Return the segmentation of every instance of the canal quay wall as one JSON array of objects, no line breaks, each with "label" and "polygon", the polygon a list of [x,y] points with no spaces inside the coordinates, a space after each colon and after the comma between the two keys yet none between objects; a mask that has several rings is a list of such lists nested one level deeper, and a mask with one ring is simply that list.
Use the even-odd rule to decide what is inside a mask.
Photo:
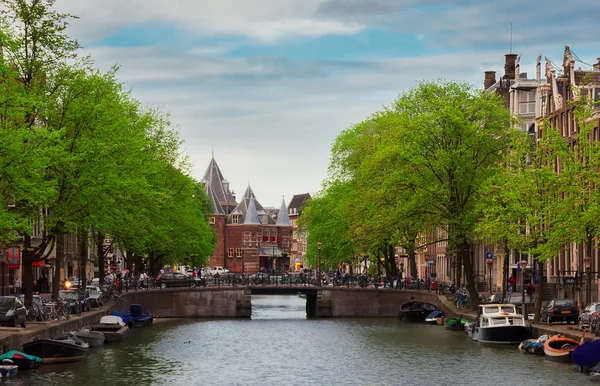
[{"label": "canal quay wall", "polygon": [[0,347],[3,353],[12,350],[21,350],[24,343],[39,339],[52,338],[56,337],[71,331],[76,331],[84,327],[98,323],[101,317],[112,312],[117,309],[118,305],[114,303],[107,303],[103,307],[88,312],[82,313],[81,316],[73,315],[67,320],[57,320],[45,322],[28,322],[26,328],[14,327],[0,327]]}]

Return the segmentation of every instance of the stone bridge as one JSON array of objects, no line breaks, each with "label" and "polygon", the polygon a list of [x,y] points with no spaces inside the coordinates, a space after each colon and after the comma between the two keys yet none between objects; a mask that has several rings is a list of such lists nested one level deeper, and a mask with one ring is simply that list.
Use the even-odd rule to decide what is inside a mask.
[{"label": "stone bridge", "polygon": [[345,318],[396,317],[401,304],[414,300],[418,300],[435,304],[442,309],[446,308],[444,302],[434,292],[405,290],[337,287],[307,287],[252,286],[254,287],[223,287],[160,289],[123,293],[124,308],[136,303],[141,304],[150,310],[156,317],[199,318],[250,318],[252,313],[251,295],[293,295],[302,294],[306,296],[306,310],[308,318],[336,317]]}]

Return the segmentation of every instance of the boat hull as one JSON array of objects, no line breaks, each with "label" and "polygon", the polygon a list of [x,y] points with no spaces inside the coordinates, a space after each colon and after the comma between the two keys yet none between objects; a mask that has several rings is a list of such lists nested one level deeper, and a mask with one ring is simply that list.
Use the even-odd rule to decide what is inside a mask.
[{"label": "boat hull", "polygon": [[78,331],[73,333],[74,337],[75,336],[89,345],[89,347],[98,347],[104,345],[105,340],[105,336],[103,333],[95,331],[84,330],[82,331]]},{"label": "boat hull", "polygon": [[572,339],[561,336],[553,336],[547,340],[544,344],[544,350],[545,358],[552,361],[563,362],[572,362],[572,354],[575,349],[579,346],[579,342]]},{"label": "boat hull", "polygon": [[532,331],[530,327],[524,326],[494,326],[492,327],[475,327],[473,334],[473,340],[486,344],[492,344],[517,345],[526,340],[530,339],[532,335]]},{"label": "boat hull", "polygon": [[399,320],[405,320],[413,322],[424,322],[427,316],[434,311],[438,309],[436,305],[424,302],[414,301],[403,304],[400,308],[398,315]]},{"label": "boat hull", "polygon": [[122,341],[129,331],[129,327],[125,326],[116,325],[110,324],[102,325],[104,324],[98,324],[91,327],[91,331],[96,331],[100,332],[104,335],[105,339],[104,343],[110,343],[120,341]]},{"label": "boat hull", "polygon": [[68,340],[63,340],[43,339],[23,344],[23,352],[42,358],[44,364],[59,363],[65,363],[78,361],[83,359],[87,356],[88,350],[88,345],[75,344]]},{"label": "boat hull", "polygon": [[7,378],[12,377],[16,375],[18,371],[18,367],[15,363],[15,365],[0,365],[0,378]]}]

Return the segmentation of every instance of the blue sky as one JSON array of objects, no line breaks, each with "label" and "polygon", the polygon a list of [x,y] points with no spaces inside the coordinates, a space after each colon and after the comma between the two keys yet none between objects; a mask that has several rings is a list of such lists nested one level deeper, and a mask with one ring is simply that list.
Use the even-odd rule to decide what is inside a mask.
[{"label": "blue sky", "polygon": [[360,121],[422,80],[446,79],[467,82],[482,88],[484,71],[496,71],[499,78],[503,75],[504,56],[510,49],[510,25],[513,25],[513,52],[521,55],[521,71],[533,75],[537,55],[547,56],[560,66],[565,44],[582,60],[576,64],[585,69],[600,56],[596,18],[600,11],[600,0],[578,0],[568,3],[550,0],[543,3],[512,0],[457,0],[169,0],[57,0],[56,8],[80,16],[69,25],[69,35],[78,39],[100,68],[107,70],[116,63],[120,66],[119,77],[138,99],[169,112],[185,143],[183,147],[195,164],[194,177],[201,178],[214,150],[216,160],[235,191],[241,195],[249,182],[262,205],[278,207],[284,195],[288,203],[293,194],[318,191],[326,175],[331,145],[340,131]]}]

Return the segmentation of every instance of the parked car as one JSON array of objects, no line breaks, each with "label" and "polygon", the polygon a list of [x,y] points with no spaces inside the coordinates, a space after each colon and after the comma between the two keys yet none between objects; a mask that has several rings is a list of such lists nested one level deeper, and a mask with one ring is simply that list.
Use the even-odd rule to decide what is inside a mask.
[{"label": "parked car", "polygon": [[93,285],[89,285],[85,287],[89,298],[88,301],[91,305],[93,307],[98,307],[102,305],[103,304],[101,295],[102,293],[99,287],[100,286]]},{"label": "parked car", "polygon": [[593,303],[589,305],[580,313],[579,318],[579,327],[583,329],[584,328],[590,328],[590,323],[592,318],[600,314],[600,302],[596,302],[598,303]]},{"label": "parked car", "polygon": [[18,297],[14,296],[0,296],[0,324],[7,325],[15,327],[19,324],[24,328],[26,327],[26,323],[27,311],[22,301]]},{"label": "parked car", "polygon": [[178,272],[171,272],[160,275],[156,278],[156,283],[160,288],[175,287],[196,287],[196,281],[192,277],[182,273]]},{"label": "parked car", "polygon": [[87,311],[86,303],[85,300],[78,289],[71,290],[60,290],[59,296],[66,302],[70,305],[71,309],[71,314],[75,314],[80,315],[83,311]]},{"label": "parked car", "polygon": [[550,323],[558,321],[566,321],[568,325],[570,322],[577,323],[579,319],[579,308],[573,299],[555,299],[550,301],[542,308],[541,315],[541,321],[545,323]]},{"label": "parked car", "polygon": [[206,270],[205,269],[205,274],[212,275],[217,275],[217,274],[221,276],[230,273],[230,270],[222,267],[220,266],[213,266],[213,267]]},{"label": "parked car", "polygon": [[[514,293],[508,297],[506,301],[506,303],[513,304],[515,305],[518,313],[522,313],[523,303],[523,298],[521,294],[518,294]],[[527,309],[528,314],[532,312],[533,312],[535,304],[532,300],[531,302],[529,295],[525,295],[525,302]]]}]

